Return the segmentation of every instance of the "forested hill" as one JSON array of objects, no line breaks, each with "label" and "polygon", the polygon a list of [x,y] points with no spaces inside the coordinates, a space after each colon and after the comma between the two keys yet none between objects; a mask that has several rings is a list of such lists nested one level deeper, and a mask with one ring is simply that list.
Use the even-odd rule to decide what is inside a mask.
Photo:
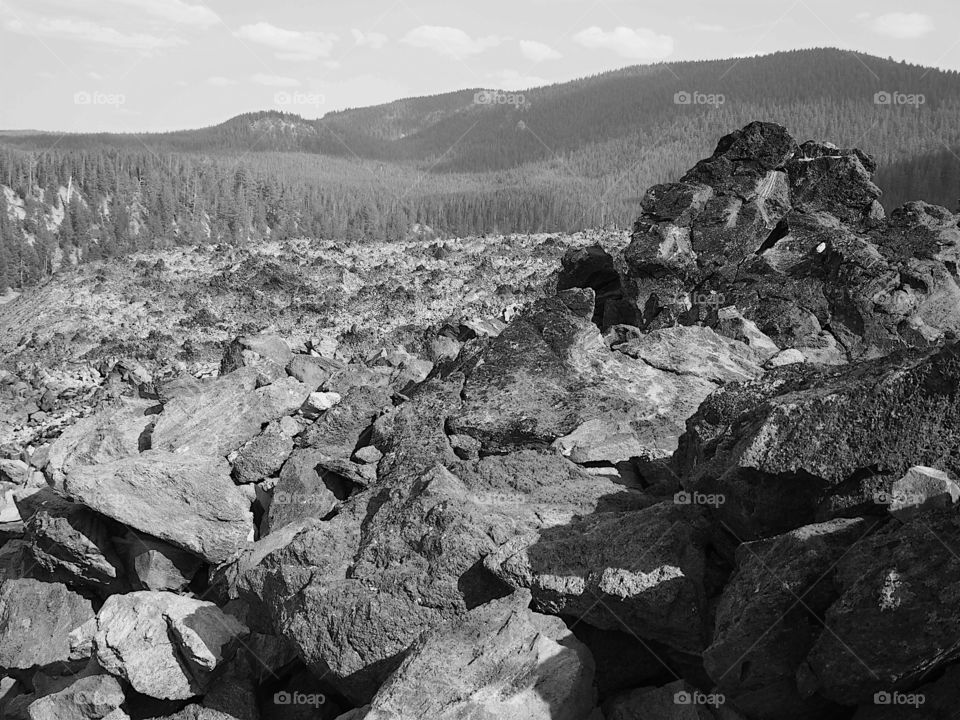
[{"label": "forested hill", "polygon": [[0,180],[6,212],[0,212],[0,285],[34,281],[66,260],[75,261],[166,243],[255,240],[270,234],[393,239],[428,227],[441,234],[554,231],[631,222],[646,186],[674,178],[710,152],[720,136],[755,119],[780,122],[797,138],[829,138],[842,145],[859,147],[876,157],[887,209],[918,197],[955,208],[960,194],[960,74],[833,49],[814,49],[739,59],[639,66],[520,93],[494,93],[474,89],[328,114],[317,121],[279,112],[248,113],[211,128],[160,134],[122,135],[0,134]]}]

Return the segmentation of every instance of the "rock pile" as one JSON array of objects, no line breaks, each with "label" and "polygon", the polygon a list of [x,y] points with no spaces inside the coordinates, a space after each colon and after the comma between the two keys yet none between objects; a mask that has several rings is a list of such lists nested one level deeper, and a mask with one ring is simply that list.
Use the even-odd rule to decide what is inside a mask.
[{"label": "rock pile", "polygon": [[628,248],[612,254],[601,245],[567,254],[550,290],[502,326],[492,322],[441,332],[427,353],[392,347],[346,363],[330,342],[288,343],[278,336],[247,334],[228,344],[216,378],[183,377],[113,399],[36,451],[0,463],[0,714],[12,718],[271,720],[278,717],[371,720],[490,718],[589,720],[647,718],[778,719],[937,717],[955,705],[960,616],[953,594],[960,591],[960,388],[958,219],[943,209],[914,202],[884,218],[867,155],[819,143],[797,144],[780,126],[758,122],[732,134],[677,183],[650,188]]}]

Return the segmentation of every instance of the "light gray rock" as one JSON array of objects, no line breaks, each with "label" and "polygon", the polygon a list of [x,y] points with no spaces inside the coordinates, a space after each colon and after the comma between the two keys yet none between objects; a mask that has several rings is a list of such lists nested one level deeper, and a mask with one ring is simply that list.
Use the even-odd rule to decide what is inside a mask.
[{"label": "light gray rock", "polygon": [[272,423],[261,433],[241,448],[237,457],[233,464],[233,479],[240,484],[255,483],[273,475],[280,470],[293,450],[294,444],[290,436],[281,431],[279,423]]},{"label": "light gray rock", "polygon": [[135,457],[75,470],[66,480],[66,491],[71,497],[101,513],[133,528],[188,550],[213,563],[222,562],[252,539],[253,523],[248,501],[229,477],[229,467],[224,459],[152,450]]},{"label": "light gray rock", "polygon": [[916,466],[910,468],[903,477],[892,484],[889,496],[888,513],[901,520],[906,520],[927,510],[948,508],[956,503],[960,497],[960,487],[943,471],[923,466]]},{"label": "light gray rock", "polygon": [[103,720],[119,709],[125,698],[121,685],[115,678],[109,675],[103,674],[80,678],[63,690],[43,696],[30,704],[27,711],[29,720]]}]

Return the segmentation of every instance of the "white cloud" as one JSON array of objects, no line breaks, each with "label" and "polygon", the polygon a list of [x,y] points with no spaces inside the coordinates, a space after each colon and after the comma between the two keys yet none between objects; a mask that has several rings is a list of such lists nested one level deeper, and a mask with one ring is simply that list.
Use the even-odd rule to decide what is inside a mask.
[{"label": "white cloud", "polygon": [[521,51],[524,57],[533,62],[541,62],[561,58],[562,54],[547,44],[536,41],[524,40],[519,42]]},{"label": "white cloud", "polygon": [[220,18],[214,11],[202,4],[191,5],[181,0],[110,0],[113,2],[136,8],[146,13],[161,19],[180,24],[202,27],[209,27],[221,22]]},{"label": "white cloud", "polygon": [[217,87],[226,87],[235,85],[239,82],[233,79],[221,76],[212,76],[207,79],[207,84]]},{"label": "white cloud", "polygon": [[294,78],[259,73],[252,76],[251,79],[254,83],[271,87],[297,87],[301,85],[300,81]]},{"label": "white cloud", "polygon": [[918,39],[928,34],[934,30],[934,22],[930,16],[920,13],[890,13],[875,18],[871,24],[874,31],[880,34],[899,39]]},{"label": "white cloud", "polygon": [[542,77],[530,75],[523,75],[515,70],[502,70],[488,76],[494,81],[495,88],[510,91],[523,90],[548,84],[548,81]]},{"label": "white cloud", "polygon": [[322,32],[287,30],[265,22],[242,26],[235,34],[239,38],[263,45],[275,51],[276,57],[283,60],[315,60],[329,56],[339,38],[337,34]]},{"label": "white cloud", "polygon": [[415,47],[431,49],[440,54],[462,60],[469,56],[478,54],[501,44],[502,39],[496,36],[490,36],[474,39],[461,29],[441,26],[428,26],[424,25],[413,29],[406,34],[402,42]]},{"label": "white cloud", "polygon": [[[144,33],[126,33],[112,27],[85,20],[68,17],[46,17],[20,11],[15,15],[8,15],[3,18],[3,28],[11,32],[27,36],[53,38],[63,40],[87,42],[115,48],[134,49],[148,52],[184,44],[183,39],[172,36],[161,37]],[[0,9],[6,8],[0,3]]]},{"label": "white cloud", "polygon": [[355,28],[351,32],[357,46],[368,47],[377,50],[382,48],[388,43],[388,38],[385,34],[374,32],[364,32]]},{"label": "white cloud", "polygon": [[671,36],[658,34],[646,28],[634,29],[622,26],[608,32],[597,26],[593,26],[582,31],[573,36],[574,41],[589,49],[604,49],[613,51],[622,57],[634,60],[660,60],[666,58],[673,52],[674,42]]}]

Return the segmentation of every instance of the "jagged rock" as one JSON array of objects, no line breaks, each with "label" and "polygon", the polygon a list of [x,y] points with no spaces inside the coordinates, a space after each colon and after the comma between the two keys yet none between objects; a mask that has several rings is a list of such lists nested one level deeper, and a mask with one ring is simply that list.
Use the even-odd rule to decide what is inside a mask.
[{"label": "jagged rock", "polygon": [[255,483],[273,475],[280,470],[293,451],[294,443],[290,436],[283,432],[278,423],[272,423],[264,431],[241,448],[232,468],[233,479],[240,484]]},{"label": "jagged rock", "polygon": [[321,451],[310,449],[299,449],[294,451],[281,470],[278,482],[274,485],[271,503],[261,528],[262,535],[274,532],[287,525],[302,519],[311,517],[322,518],[329,514],[338,504],[338,497],[325,481],[325,471],[320,468],[320,464],[325,456]]},{"label": "jagged rock", "polygon": [[124,595],[111,596],[97,614],[93,647],[96,660],[108,672],[126,681],[138,692],[155,698],[173,700],[190,698],[203,692],[211,680],[211,674],[224,659],[224,654],[235,639],[247,634],[247,628],[233,617],[224,613],[215,604],[164,592],[140,591]]},{"label": "jagged rock", "polygon": [[322,417],[304,431],[301,436],[303,446],[317,449],[327,456],[335,458],[349,459],[361,441],[362,436],[369,430],[374,421],[384,410],[392,405],[388,393],[378,388],[360,386],[352,388],[343,394],[341,401],[324,413]]},{"label": "jagged rock", "polygon": [[6,579],[0,586],[0,667],[24,670],[67,662],[70,658],[69,634],[93,616],[93,608],[90,601],[59,583],[46,583],[31,579]]},{"label": "jagged rock", "polygon": [[875,693],[908,690],[955,657],[960,648],[960,611],[952,600],[960,591],[960,516],[956,507],[946,511],[922,514],[903,523],[892,522],[855,544],[839,561],[832,576],[838,598],[823,615],[824,627],[797,674],[801,695],[814,692],[846,706],[871,702]]},{"label": "jagged rock", "polygon": [[602,246],[595,245],[588,247],[569,250],[562,259],[562,268],[557,281],[557,290],[561,291],[576,288],[589,288],[595,291],[596,305],[592,321],[603,330],[615,325],[633,322],[633,311],[623,297],[623,288],[612,257]]},{"label": "jagged rock", "polygon": [[403,720],[428,717],[440,720],[469,717],[494,717],[504,720],[585,720],[594,706],[593,676],[594,666],[589,653],[559,619],[533,613],[527,609],[530,595],[522,592],[478,607],[462,617],[428,633],[414,644],[404,661],[374,697],[366,719]]},{"label": "jagged rock", "polygon": [[373,444],[383,452],[376,487],[350,497],[328,521],[307,520],[266,536],[225,571],[232,596],[241,596],[271,617],[278,631],[293,641],[311,667],[357,703],[368,702],[412,642],[423,632],[510,591],[482,567],[482,559],[511,538],[545,527],[565,525],[578,515],[589,515],[600,507],[614,511],[641,508],[646,500],[609,480],[592,477],[558,455],[528,451],[461,462],[449,446],[444,431],[447,416],[460,401],[460,385],[453,381],[427,381],[412,399],[378,420]]},{"label": "jagged rock", "polygon": [[699,164],[677,183],[652,187],[643,199],[643,215],[637,220],[631,243],[616,262],[626,294],[638,312],[638,324],[645,329],[700,323],[720,325],[719,308],[733,307],[783,349],[797,348],[811,362],[841,363],[888,352],[903,345],[928,346],[960,326],[960,285],[956,276],[957,218],[942,208],[913,203],[885,218],[872,177],[876,164],[862,152],[811,142],[798,146],[781,126],[758,121],[721,139],[713,156]]},{"label": "jagged rock", "polygon": [[[677,331],[671,358],[656,358],[652,349],[648,354],[653,364],[629,357],[629,351],[611,352],[605,345],[596,326],[589,321],[593,311],[593,290],[569,290],[535,304],[531,311],[515,320],[480,356],[465,366],[464,405],[449,419],[450,433],[478,438],[486,452],[505,452],[519,448],[544,448],[559,440],[559,447],[578,462],[606,461],[613,463],[634,457],[657,458],[672,454],[686,419],[700,402],[718,386],[712,378],[742,379],[760,373],[759,365],[744,358],[733,359],[729,347],[738,343],[694,328]],[[714,351],[703,361],[699,344],[707,333],[714,338]]]},{"label": "jagged rock", "polygon": [[118,709],[125,700],[124,692],[118,681],[110,675],[95,675],[79,679],[61,691],[49,694],[36,700],[30,704],[27,711],[29,720],[100,720],[110,717]]},{"label": "jagged rock", "polygon": [[761,363],[766,362],[781,352],[779,347],[768,336],[761,332],[755,323],[745,318],[735,306],[721,308],[718,312],[718,321],[715,330],[719,334],[744,343],[754,352]]},{"label": "jagged rock", "polygon": [[261,334],[262,335],[243,336],[232,341],[225,351],[220,367],[220,375],[226,375],[243,367],[252,367],[269,383],[285,377],[287,364],[292,360],[293,354],[288,344],[281,338],[275,335]]},{"label": "jagged rock", "polygon": [[960,453],[960,408],[956,401],[960,367],[960,344],[951,344],[936,350],[907,352],[839,368],[792,366],[780,369],[755,382],[727,386],[708,398],[689,422],[675,459],[685,486],[704,493],[724,495],[725,501],[718,509],[719,517],[740,540],[776,534],[813,522],[819,504],[844,493],[866,471],[886,477],[887,487],[914,465],[922,464],[957,473]]},{"label": "jagged rock", "polygon": [[317,391],[334,373],[342,371],[345,367],[343,363],[325,358],[306,355],[295,355],[286,368],[287,373],[306,385],[311,392]]},{"label": "jagged rock", "polygon": [[362,447],[354,453],[354,459],[363,464],[377,464],[383,455],[376,447],[370,446]]},{"label": "jagged rock", "polygon": [[338,405],[342,399],[338,393],[332,392],[312,392],[301,409],[302,414],[309,419],[316,419],[323,413]]},{"label": "jagged rock", "polygon": [[86,506],[66,500],[49,487],[21,496],[16,503],[24,521],[25,537],[30,542],[30,552],[34,561],[54,578],[71,585],[80,584],[104,593],[122,592],[125,588],[124,567],[111,542],[110,532],[101,518]]},{"label": "jagged rock", "polygon": [[87,506],[132,528],[186,549],[212,563],[222,562],[244,546],[253,533],[252,515],[247,499],[229,478],[229,467],[224,459],[152,450],[135,457],[75,470],[68,476],[65,486],[68,495]]},{"label": "jagged rock", "polygon": [[519,537],[507,543],[485,559],[485,566],[511,587],[530,589],[535,607],[542,612],[574,617],[605,630],[624,630],[641,637],[654,639],[686,653],[702,652],[706,633],[706,593],[704,588],[706,523],[699,509],[667,502],[643,510],[624,513],[599,513],[565,526],[546,528],[534,536]]},{"label": "jagged rock", "polygon": [[927,510],[948,508],[960,500],[960,487],[945,473],[934,468],[918,466],[910,468],[904,476],[891,485],[888,510],[892,516],[904,521]]},{"label": "jagged rock", "polygon": [[158,417],[152,433],[151,448],[189,454],[225,456],[240,447],[259,433],[264,425],[298,410],[309,394],[308,388],[296,380],[288,377],[266,386],[254,389],[256,380],[248,369],[242,369],[211,382],[200,394],[175,398],[164,406],[162,414]]},{"label": "jagged rock", "polygon": [[822,625],[818,619],[838,596],[828,578],[829,572],[850,548],[863,539],[876,523],[860,519],[841,519],[822,524],[806,526],[775,538],[743,544],[737,550],[737,570],[725,588],[716,611],[716,627],[712,643],[703,655],[705,669],[727,698],[753,717],[764,720],[817,719],[837,710],[821,697],[801,697],[796,684],[797,669],[822,630]]},{"label": "jagged rock", "polygon": [[135,455],[148,446],[146,437],[150,426],[158,417],[150,413],[155,403],[141,400],[122,400],[116,405],[79,421],[65,430],[48,448],[48,460],[43,470],[50,483],[61,489],[66,474],[75,468],[103,463]]},{"label": "jagged rock", "polygon": [[131,584],[137,589],[163,591],[182,591],[187,587],[202,565],[202,561],[196,555],[140,533],[128,532],[125,537],[115,541],[118,546],[122,547]]}]

